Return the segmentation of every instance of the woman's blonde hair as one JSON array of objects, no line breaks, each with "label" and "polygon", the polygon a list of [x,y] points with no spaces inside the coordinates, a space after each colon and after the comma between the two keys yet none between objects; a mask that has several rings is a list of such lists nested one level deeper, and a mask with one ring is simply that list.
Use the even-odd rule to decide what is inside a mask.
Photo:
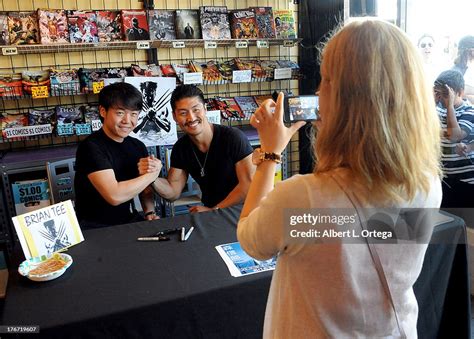
[{"label": "woman's blonde hair", "polygon": [[416,48],[399,28],[389,23],[373,18],[366,18],[348,23],[329,40],[323,51],[322,58],[322,81],[328,81],[331,89],[330,94],[326,99],[327,110],[322,112],[323,126],[316,137],[315,152],[317,160],[316,173],[322,173],[341,167],[349,167],[354,176],[365,184],[371,192],[371,201],[386,202],[403,199],[412,200],[419,189],[427,193],[430,187],[430,175],[440,175],[440,125],[436,112],[432,90],[425,78],[422,61]]}]

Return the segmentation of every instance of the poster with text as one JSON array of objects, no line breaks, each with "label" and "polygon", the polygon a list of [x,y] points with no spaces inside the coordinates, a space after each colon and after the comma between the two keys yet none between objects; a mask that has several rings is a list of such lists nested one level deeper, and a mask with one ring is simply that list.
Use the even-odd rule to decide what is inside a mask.
[{"label": "poster with text", "polygon": [[176,87],[176,78],[156,77],[126,77],[125,82],[129,83],[136,87],[142,94],[143,98],[143,107],[136,126],[130,135],[142,141],[147,147],[154,146],[173,145],[177,140],[177,135],[176,124],[173,118],[170,100],[173,91]]}]

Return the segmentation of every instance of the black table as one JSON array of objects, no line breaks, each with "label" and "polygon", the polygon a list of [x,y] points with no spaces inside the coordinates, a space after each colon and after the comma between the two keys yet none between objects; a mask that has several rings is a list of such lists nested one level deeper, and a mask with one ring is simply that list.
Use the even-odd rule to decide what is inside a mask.
[{"label": "black table", "polygon": [[[127,338],[131,337],[188,338],[260,338],[262,333],[264,313],[271,276],[268,272],[233,279],[214,246],[236,241],[236,222],[241,209],[235,207],[211,212],[93,230],[84,231],[86,241],[67,251],[75,261],[63,276],[50,282],[34,283],[11,271],[7,297],[2,308],[1,325],[40,325],[42,337]],[[429,247],[423,270],[415,290],[420,306],[420,338],[434,338],[436,333],[448,333],[458,338],[469,337],[469,303],[465,244],[457,245],[436,244]],[[185,226],[196,227],[188,242],[179,242],[176,234],[169,242],[137,242],[136,238],[162,229]],[[464,242],[465,232],[461,218],[436,228],[435,235],[456,243]]]}]

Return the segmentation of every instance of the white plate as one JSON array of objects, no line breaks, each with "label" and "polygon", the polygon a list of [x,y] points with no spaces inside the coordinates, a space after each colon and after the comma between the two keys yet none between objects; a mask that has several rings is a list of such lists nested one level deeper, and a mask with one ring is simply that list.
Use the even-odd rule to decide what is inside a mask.
[{"label": "white plate", "polygon": [[[36,281],[47,281],[55,279],[62,275],[66,270],[72,263],[73,261],[71,256],[67,254],[59,253],[55,253],[36,257],[23,261],[19,266],[18,271],[21,275],[27,277],[31,280]],[[38,266],[37,265],[50,258],[55,255],[59,255],[62,259],[66,261],[66,265],[60,269],[56,271],[45,274],[39,275],[33,275],[29,272]]]}]

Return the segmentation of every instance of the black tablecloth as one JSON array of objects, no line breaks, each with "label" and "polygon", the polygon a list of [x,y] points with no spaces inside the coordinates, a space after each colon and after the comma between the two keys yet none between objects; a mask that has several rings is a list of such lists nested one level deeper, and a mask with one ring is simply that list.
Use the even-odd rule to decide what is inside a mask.
[{"label": "black tablecloth", "polygon": [[[215,249],[217,245],[236,241],[236,222],[241,209],[235,207],[211,212],[85,231],[85,242],[71,248],[68,252],[75,261],[63,276],[53,281],[40,283],[30,281],[11,271],[7,295],[2,308],[1,325],[41,325],[41,337],[127,338],[134,337],[185,338],[261,338],[265,306],[271,277],[269,272],[234,279]],[[437,332],[453,334],[457,337],[469,337],[469,304],[465,245],[438,245],[429,246],[422,274],[414,289],[420,304],[419,334],[421,338],[434,338]],[[179,242],[179,235],[173,235],[171,240],[166,242],[139,242],[135,239],[165,228],[196,226],[188,242]],[[434,236],[452,237],[453,242],[463,241],[465,236],[462,220],[458,219],[447,225],[438,226]]]}]

